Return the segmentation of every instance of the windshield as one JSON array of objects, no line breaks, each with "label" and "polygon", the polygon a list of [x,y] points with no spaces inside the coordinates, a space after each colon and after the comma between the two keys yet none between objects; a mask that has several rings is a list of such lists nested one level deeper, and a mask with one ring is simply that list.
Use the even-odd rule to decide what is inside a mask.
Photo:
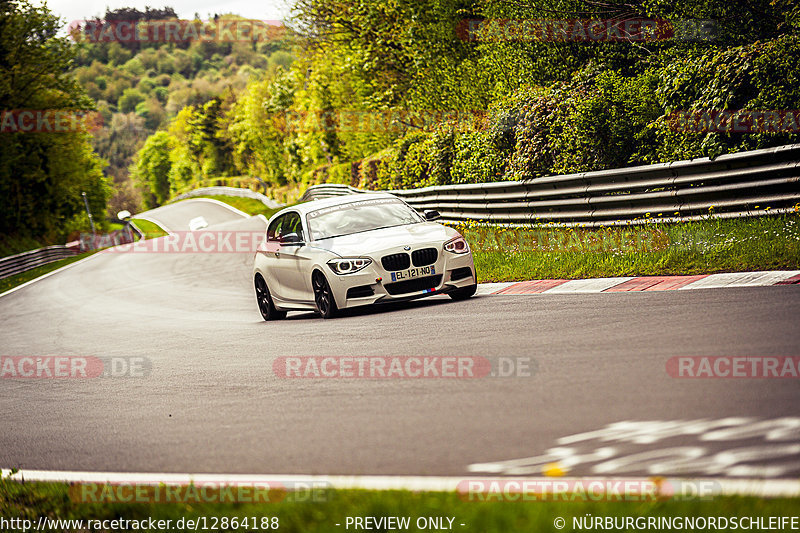
[{"label": "windshield", "polygon": [[307,223],[312,241],[363,232],[383,228],[418,223],[423,221],[419,214],[399,199],[391,198],[379,198],[338,205],[307,213]]}]

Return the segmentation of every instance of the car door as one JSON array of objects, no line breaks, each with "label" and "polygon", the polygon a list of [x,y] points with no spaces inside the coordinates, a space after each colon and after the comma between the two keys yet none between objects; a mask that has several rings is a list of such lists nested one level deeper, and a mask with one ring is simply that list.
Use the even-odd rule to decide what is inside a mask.
[{"label": "car door", "polygon": [[313,249],[306,245],[306,238],[300,215],[296,212],[291,212],[286,214],[280,229],[278,265],[278,275],[283,289],[285,289],[286,298],[295,301],[312,301],[310,280]]},{"label": "car door", "polygon": [[280,263],[281,250],[280,241],[281,229],[286,219],[286,215],[282,215],[271,222],[267,230],[265,242],[258,250],[263,256],[264,274],[268,287],[273,297],[279,300],[286,300],[286,291],[281,280],[279,261]]}]

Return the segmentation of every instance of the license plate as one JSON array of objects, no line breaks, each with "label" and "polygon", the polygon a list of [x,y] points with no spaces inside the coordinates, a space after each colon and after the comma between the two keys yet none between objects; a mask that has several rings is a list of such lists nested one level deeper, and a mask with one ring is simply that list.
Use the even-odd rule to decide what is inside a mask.
[{"label": "license plate", "polygon": [[432,265],[423,267],[411,268],[403,271],[391,272],[391,279],[393,282],[433,275],[435,274],[435,267]]}]

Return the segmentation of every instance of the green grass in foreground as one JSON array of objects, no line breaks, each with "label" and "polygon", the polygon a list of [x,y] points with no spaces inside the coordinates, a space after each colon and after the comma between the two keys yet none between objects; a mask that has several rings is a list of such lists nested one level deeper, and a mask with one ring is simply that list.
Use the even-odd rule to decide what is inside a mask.
[{"label": "green grass in foreground", "polygon": [[743,271],[800,269],[800,214],[794,214],[723,220],[718,219],[672,224],[654,224],[596,229],[547,227],[527,228],[494,228],[472,224],[456,226],[468,240],[473,251],[479,282],[493,282],[538,279],[565,279],[642,275],[677,275]]},{"label": "green grass in foreground", "polygon": [[258,200],[252,198],[220,195],[208,195],[204,196],[199,196],[194,198],[207,198],[217,200],[227,204],[250,215],[256,215],[261,214],[268,218],[273,214],[282,208],[271,209]]},{"label": "green grass in foreground", "polygon": [[147,220],[133,218],[132,221],[144,234],[144,239],[149,239],[161,237],[168,234],[158,225],[154,223]]},{"label": "green grass in foreground", "polygon": [[[567,522],[563,531],[572,531],[572,517],[640,517],[743,517],[797,516],[800,509],[800,499],[762,499],[746,497],[721,497],[709,500],[630,502],[472,502],[455,493],[416,493],[405,491],[369,491],[363,490],[329,491],[318,493],[312,502],[304,496],[293,502],[291,492],[284,501],[263,504],[129,503],[75,503],[67,484],[19,483],[2,480],[0,484],[0,516],[7,518],[26,518],[36,522],[40,516],[59,519],[105,520],[118,518],[139,520],[150,518],[174,521],[172,531],[185,531],[191,529],[173,527],[179,519],[197,519],[201,517],[257,518],[259,524],[262,517],[278,517],[280,531],[309,533],[331,531],[345,531],[345,521],[347,516],[407,516],[411,518],[410,531],[419,531],[414,525],[418,517],[455,517],[453,530],[468,533],[502,533],[528,531],[541,533],[558,531],[554,526],[555,519],[561,517]],[[212,521],[207,521],[209,531],[257,531],[251,528],[218,527],[211,529]],[[61,531],[75,531],[74,527],[66,527]]]},{"label": "green grass in foreground", "polygon": [[41,276],[87,257],[95,252],[93,251],[80,254],[40,266],[32,269],[6,278],[0,279],[0,294],[25,283],[33,279]]}]

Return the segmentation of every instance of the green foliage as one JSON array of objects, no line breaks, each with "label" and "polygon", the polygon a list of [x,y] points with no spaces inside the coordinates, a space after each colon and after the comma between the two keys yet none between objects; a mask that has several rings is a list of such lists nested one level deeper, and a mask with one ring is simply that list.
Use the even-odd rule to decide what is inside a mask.
[{"label": "green foliage", "polygon": [[[194,43],[180,49],[146,48],[124,61],[123,73],[103,72],[89,54],[84,61],[86,89],[100,96],[115,90],[123,97],[134,84],[146,97],[134,107],[149,127],[170,120],[170,190],[181,190],[194,182],[235,175],[257,176],[274,185],[331,181],[373,188],[402,188],[461,183],[535,179],[547,175],[597,170],[723,153],[796,141],[796,136],[770,133],[693,133],[676,131],[669,117],[674,110],[731,109],[800,109],[798,10],[787,0],[672,2],[649,0],[636,4],[559,0],[525,4],[496,0],[418,0],[388,3],[383,0],[298,0],[294,20],[299,33],[291,48],[265,42],[249,48],[232,43]],[[676,38],[657,41],[580,42],[508,37],[501,20],[620,18],[651,17],[675,21]],[[427,116],[436,111],[484,112],[485,118],[472,124],[414,124],[401,121],[381,125],[380,113],[412,112]],[[476,20],[486,21],[470,40],[458,32]],[[712,20],[714,33],[697,33],[694,19]],[[139,62],[146,73],[137,78],[130,73]],[[175,71],[165,96],[163,76]]]},{"label": "green foliage", "polygon": [[144,119],[144,124],[147,129],[152,130],[156,129],[165,119],[166,112],[158,99],[152,97],[146,101],[143,101],[138,104],[135,109],[136,114]]},{"label": "green foliage", "polygon": [[429,135],[423,132],[413,132],[395,142],[393,149],[388,152],[384,158],[383,163],[377,173],[377,189],[392,189],[409,188],[417,186],[427,179],[429,172],[428,155]]},{"label": "green foliage", "polygon": [[143,93],[137,89],[129,88],[131,89],[125,89],[118,101],[118,108],[121,113],[128,113],[134,111],[139,103],[144,102],[145,97]]},{"label": "green foliage", "polygon": [[132,172],[135,179],[146,188],[149,193],[144,198],[145,203],[148,208],[156,207],[166,202],[170,196],[170,174],[172,170],[172,162],[170,158],[170,136],[165,132],[161,131],[148,138],[138,155]]},{"label": "green foliage", "polygon": [[455,140],[454,155],[451,171],[451,183],[480,183],[498,181],[502,179],[505,165],[505,159],[504,155],[486,132],[482,131],[468,132],[461,135]]},{"label": "green foliage", "polygon": [[[622,167],[638,161],[631,161],[631,149],[637,145],[637,137],[642,130],[662,113],[653,95],[655,79],[647,73],[634,77],[623,77],[619,72],[607,71],[596,72],[592,67],[578,73],[570,84],[555,85],[550,91],[548,102],[552,110],[544,119],[547,154],[548,160],[542,161],[541,167],[544,173],[562,174],[575,172]],[[525,139],[517,138],[517,145],[524,143]]]},{"label": "green foliage", "polygon": [[[761,111],[778,110],[795,110],[800,108],[800,35],[787,35],[776,39],[723,50],[712,50],[669,65],[661,71],[657,96],[665,112],[690,111],[700,113],[706,110],[732,110],[745,109]],[[674,158],[713,157],[720,154],[800,142],[800,135],[787,133],[767,132],[745,134],[734,132],[710,133],[676,132],[665,115],[652,125],[653,145],[647,146],[642,158],[653,161],[666,161]]]},{"label": "green foliage", "polygon": [[[65,132],[5,132],[0,134],[0,234],[34,238],[44,243],[63,241],[71,223],[88,228],[81,192],[86,192],[93,213],[104,213],[110,190],[101,172],[103,163],[92,151],[86,130],[78,130]],[[59,35],[61,22],[44,7],[36,7],[24,0],[0,3],[0,110],[38,109],[43,110],[91,110],[94,104],[74,79],[67,75],[74,53],[71,43]]]}]

